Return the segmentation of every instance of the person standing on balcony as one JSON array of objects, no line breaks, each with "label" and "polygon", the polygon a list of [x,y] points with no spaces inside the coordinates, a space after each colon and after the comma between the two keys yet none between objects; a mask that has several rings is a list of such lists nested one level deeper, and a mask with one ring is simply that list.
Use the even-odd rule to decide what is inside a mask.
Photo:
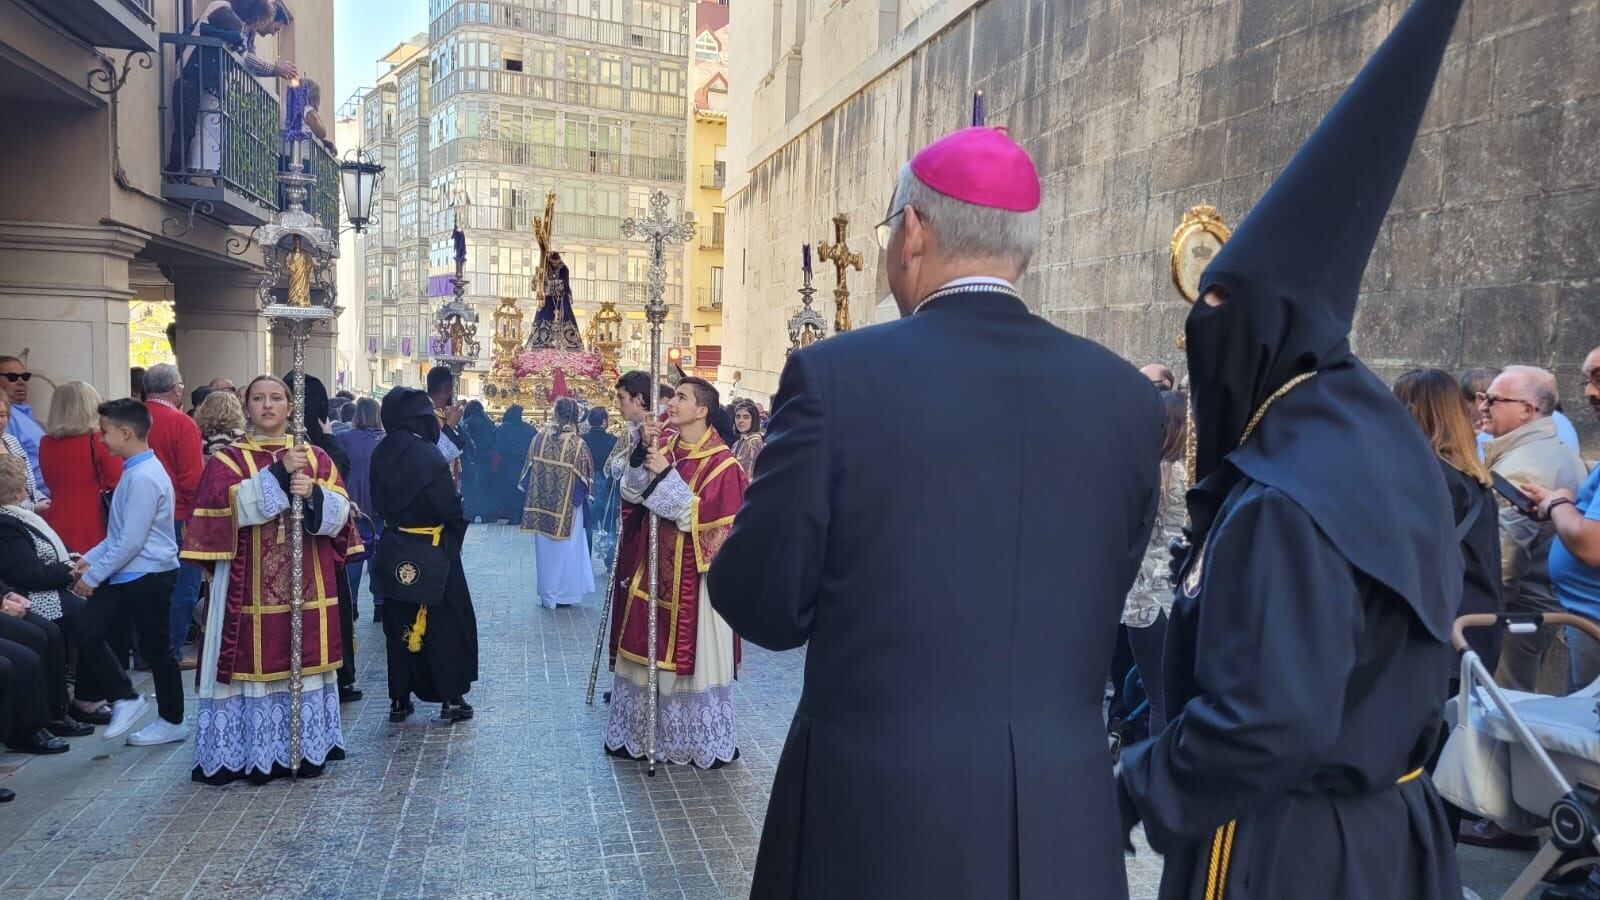
[{"label": "person standing on balcony", "polygon": [[[182,179],[188,171],[219,171],[221,154],[222,64],[218,53],[196,51],[202,45],[190,44],[180,54],[180,73],[172,88],[173,131],[169,142],[165,175]],[[290,22],[286,8],[275,0],[212,0],[198,16],[189,33],[191,37],[221,37],[226,31],[241,34],[243,67],[253,75],[262,78],[294,79],[299,73],[292,61],[265,62],[255,54],[255,38],[277,35]],[[196,145],[195,138],[203,116],[206,130],[202,144]],[[207,154],[213,146],[216,153]]]}]

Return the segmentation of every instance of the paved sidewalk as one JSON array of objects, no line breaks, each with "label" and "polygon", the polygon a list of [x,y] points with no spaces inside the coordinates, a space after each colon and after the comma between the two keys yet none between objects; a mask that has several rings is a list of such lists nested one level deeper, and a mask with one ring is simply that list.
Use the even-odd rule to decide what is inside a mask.
[{"label": "paved sidewalk", "polygon": [[[600,751],[607,707],[582,703],[598,621],[598,602],[552,612],[540,609],[534,594],[532,539],[507,526],[472,528],[465,553],[481,631],[482,678],[470,696],[478,715],[470,722],[448,727],[429,705],[403,726],[388,724],[382,637],[362,594],[357,671],[368,698],[344,708],[348,757],[318,780],[211,788],[190,782],[191,745],[136,749],[92,738],[74,740],[71,753],[42,759],[0,753],[0,784],[18,791],[18,800],[0,808],[0,898],[283,897],[723,898],[747,895],[772,775],[799,692],[804,652],[773,654],[748,645],[736,694],[742,760],[715,772],[667,766],[652,780],[639,764],[613,759]],[[1146,850],[1128,863],[1133,898],[1154,897],[1160,860]]]}]

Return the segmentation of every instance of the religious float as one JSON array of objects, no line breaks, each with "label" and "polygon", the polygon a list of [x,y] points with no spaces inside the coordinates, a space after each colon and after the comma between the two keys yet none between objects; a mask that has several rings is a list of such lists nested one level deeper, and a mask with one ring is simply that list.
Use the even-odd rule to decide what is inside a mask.
[{"label": "religious float", "polygon": [[564,395],[592,405],[607,406],[612,402],[621,342],[622,318],[612,301],[602,301],[586,332],[581,334],[573,311],[568,268],[553,246],[556,194],[548,193],[543,216],[532,224],[541,254],[533,282],[537,310],[530,333],[524,336],[524,314],[514,298],[502,298],[494,315],[493,362],[484,390],[485,406],[496,416],[512,405],[522,405],[527,420],[535,424],[547,421],[556,399]]}]

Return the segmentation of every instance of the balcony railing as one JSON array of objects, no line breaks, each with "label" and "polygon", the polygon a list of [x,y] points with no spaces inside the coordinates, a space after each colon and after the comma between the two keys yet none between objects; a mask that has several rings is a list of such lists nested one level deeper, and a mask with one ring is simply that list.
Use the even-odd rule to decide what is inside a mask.
[{"label": "balcony railing", "polygon": [[713,165],[701,167],[701,179],[700,184],[702,188],[719,190],[724,188],[726,184],[726,168],[724,163],[719,162]]},{"label": "balcony railing", "polygon": [[720,288],[713,287],[698,289],[697,309],[704,311],[713,311],[722,309],[723,303],[723,292]]},{"label": "balcony railing", "polygon": [[621,236],[620,231],[621,218],[586,214],[568,213],[559,217],[563,233],[582,238],[619,240]]},{"label": "balcony railing", "polygon": [[724,249],[724,221],[723,216],[719,213],[713,216],[713,220],[709,227],[698,229],[701,249],[714,250]]},{"label": "balcony railing", "polygon": [[531,31],[542,35],[681,56],[687,52],[688,36],[683,30],[664,31],[642,25],[626,26],[622,23],[583,15],[562,13],[551,10],[529,9],[524,4],[493,0],[459,0],[443,8],[430,24],[430,39],[436,43],[457,28],[486,26],[522,32]]},{"label": "balcony railing", "polygon": [[571,171],[608,175],[622,175],[622,158],[620,154],[609,151],[570,147],[565,149],[566,168]]},{"label": "balcony railing", "polygon": [[180,34],[162,34],[161,83],[173,86],[163,93],[161,108],[164,160],[162,197],[190,205],[227,224],[252,226],[265,223],[277,206],[277,177],[281,156],[282,115],[276,94],[247,70],[242,60],[220,40]]},{"label": "balcony railing", "polygon": [[633,177],[682,183],[684,178],[685,165],[683,160],[633,155],[628,155],[629,173]]},{"label": "balcony railing", "polygon": [[37,6],[74,34],[93,46],[120,49],[155,52],[159,45],[152,0],[54,0]]}]

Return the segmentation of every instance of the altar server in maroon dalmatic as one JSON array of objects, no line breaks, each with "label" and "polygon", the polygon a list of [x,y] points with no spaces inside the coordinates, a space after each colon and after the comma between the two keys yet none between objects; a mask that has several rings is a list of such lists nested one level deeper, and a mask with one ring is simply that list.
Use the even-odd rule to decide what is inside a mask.
[{"label": "altar server in maroon dalmatic", "polygon": [[[1130,363],[1033,315],[1017,284],[1038,244],[1040,184],[1029,155],[1002,131],[974,127],[936,141],[903,168],[885,223],[888,278],[903,319],[826,339],[792,355],[781,378],[765,448],[732,534],[711,571],[711,601],[742,637],[774,650],[809,644],[803,692],[775,778],[751,894],[758,898],[923,897],[1124,898],[1126,890],[1115,790],[1100,707],[1117,625],[1152,527],[1159,483],[1163,420],[1154,388]],[[997,438],[1026,417],[1038,434],[1021,448]],[[894,397],[894,427],[884,427],[882,397]]]},{"label": "altar server in maroon dalmatic", "polygon": [[705,575],[723,546],[746,491],[746,475],[708,418],[720,405],[717,389],[702,379],[684,378],[667,404],[668,422],[675,431],[665,434],[653,419],[642,426],[648,447],[641,464],[625,470],[620,493],[639,518],[638,538],[622,547],[612,620],[615,676],[605,747],[612,754],[638,758],[647,753],[649,635],[648,514],[659,515],[657,593],[659,603],[656,658],[659,670],[658,758],[673,763],[716,769],[738,758],[732,688],[738,665],[738,638],[710,603]]}]

